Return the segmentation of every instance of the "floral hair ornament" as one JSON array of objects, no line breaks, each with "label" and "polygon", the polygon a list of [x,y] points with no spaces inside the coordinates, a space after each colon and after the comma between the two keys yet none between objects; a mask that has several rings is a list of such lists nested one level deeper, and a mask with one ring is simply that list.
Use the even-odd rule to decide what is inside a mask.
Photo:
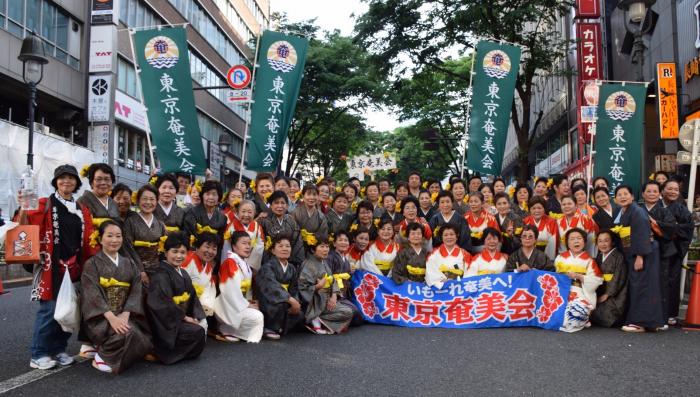
[{"label": "floral hair ornament", "polygon": [[158,244],[158,252],[163,253],[165,252],[165,243],[167,239],[167,235],[165,236],[160,237]]},{"label": "floral hair ornament", "polygon": [[131,201],[132,205],[136,205],[137,203],[138,196],[138,192],[137,191],[133,191],[131,197]]},{"label": "floral hair ornament", "polygon": [[512,199],[515,193],[515,187],[511,185],[511,186],[508,187],[508,191],[507,192],[510,198]]},{"label": "floral hair ornament", "polygon": [[427,189],[428,187],[428,182],[426,181],[422,183],[422,187],[423,189]]},{"label": "floral hair ornament", "polygon": [[255,180],[251,180],[249,185],[250,189],[254,192],[256,192],[256,185]]},{"label": "floral hair ornament", "polygon": [[82,167],[80,171],[80,175],[82,178],[86,178],[88,175],[89,167],[90,169],[90,164],[87,164]]},{"label": "floral hair ornament", "polygon": [[96,230],[92,232],[89,237],[89,243],[90,247],[95,248],[99,245],[100,235],[99,231],[97,230]]},{"label": "floral hair ornament", "polygon": [[148,182],[150,185],[155,186],[158,179],[159,178],[155,175],[151,177]]},{"label": "floral hair ornament", "polygon": [[656,176],[656,174],[655,173],[651,173],[648,178],[651,181],[655,180]]}]

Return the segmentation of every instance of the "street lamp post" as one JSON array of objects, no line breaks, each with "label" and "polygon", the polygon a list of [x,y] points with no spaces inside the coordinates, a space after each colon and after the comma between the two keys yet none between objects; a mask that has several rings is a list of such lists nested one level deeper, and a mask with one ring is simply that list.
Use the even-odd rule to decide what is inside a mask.
[{"label": "street lamp post", "polygon": [[33,147],[34,115],[36,104],[36,88],[43,78],[43,71],[44,65],[48,63],[48,59],[45,55],[43,41],[32,32],[32,34],[24,38],[18,59],[23,62],[23,71],[22,76],[29,89],[28,120],[28,142],[27,165],[33,169]]},{"label": "street lamp post", "polygon": [[634,36],[632,55],[632,63],[638,66],[637,73],[637,81],[644,81],[644,53],[646,49],[643,38],[650,31],[652,24],[644,24],[648,9],[657,1],[655,0],[622,0],[618,3],[617,7],[625,11],[624,21],[626,30]]},{"label": "street lamp post", "polygon": [[225,163],[226,155],[232,143],[231,137],[228,133],[224,133],[220,135],[218,144],[220,151],[222,155],[222,163],[220,167],[221,179],[225,184]]}]

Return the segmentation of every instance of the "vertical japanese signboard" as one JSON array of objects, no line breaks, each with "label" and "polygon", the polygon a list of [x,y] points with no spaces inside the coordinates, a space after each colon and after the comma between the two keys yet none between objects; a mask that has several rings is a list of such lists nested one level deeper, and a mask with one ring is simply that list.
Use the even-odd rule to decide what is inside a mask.
[{"label": "vertical japanese signboard", "polygon": [[467,156],[467,163],[469,168],[484,175],[497,175],[501,173],[505,144],[507,135],[516,80],[519,70],[521,51],[518,47],[485,41],[481,41],[477,44],[474,79],[471,116],[469,130],[469,144]]},{"label": "vertical japanese signboard", "polygon": [[578,68],[578,88],[577,92],[578,106],[579,134],[587,142],[589,141],[591,129],[594,128],[595,114],[595,107],[599,104],[595,95],[588,95],[588,92],[596,92],[590,85],[595,81],[603,79],[602,50],[602,45],[601,32],[599,23],[577,23],[576,27],[578,42],[577,48]]},{"label": "vertical japanese signboard", "polygon": [[600,6],[601,0],[576,0],[576,11],[575,18],[588,19],[595,19],[600,17]]},{"label": "vertical japanese signboard", "polygon": [[595,144],[595,175],[606,176],[610,181],[610,192],[614,191],[616,187],[622,184],[630,185],[634,192],[639,192],[641,177],[642,142],[644,130],[644,111],[646,88],[644,84],[628,84],[624,86],[620,84],[606,83],[600,87],[600,100],[598,108],[598,118]]},{"label": "vertical japanese signboard", "polygon": [[162,172],[184,171],[203,175],[206,168],[206,160],[204,155],[196,113],[187,47],[186,32],[183,27],[143,30],[134,34],[134,50],[140,70],[140,80],[152,138]]},{"label": "vertical japanese signboard", "polygon": [[677,89],[676,70],[675,63],[657,63],[657,96],[658,104],[659,124],[661,139],[678,139],[679,129],[678,101],[677,96]]},{"label": "vertical japanese signboard", "polygon": [[287,133],[293,117],[301,83],[308,46],[308,40],[303,38],[270,31],[264,31],[259,44],[259,55],[257,61],[258,66],[254,88],[250,130],[250,143],[247,168],[256,171],[274,171],[280,161],[283,147],[287,137]]}]

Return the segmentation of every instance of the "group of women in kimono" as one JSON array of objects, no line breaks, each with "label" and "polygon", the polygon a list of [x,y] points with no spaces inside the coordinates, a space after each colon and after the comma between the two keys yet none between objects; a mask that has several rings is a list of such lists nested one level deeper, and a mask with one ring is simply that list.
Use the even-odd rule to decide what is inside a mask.
[{"label": "group of women in kimono", "polygon": [[[574,332],[590,325],[619,326],[630,332],[666,329],[678,317],[680,264],[692,236],[692,220],[681,199],[679,182],[662,175],[644,185],[640,205],[629,187],[622,185],[609,192],[606,178],[595,178],[590,195],[585,181],[561,176],[508,187],[500,177],[488,183],[474,175],[466,181],[454,176],[446,186],[435,180],[424,181],[416,171],[393,189],[387,179],[362,185],[355,177],[339,187],[331,177],[301,186],[298,180],[262,173],[248,186],[240,185],[225,192],[217,180],[192,183],[187,175],[160,174],[135,191],[116,181],[111,166],[93,163],[79,174],[70,164],[57,168],[52,183],[57,193],[40,201],[39,210],[18,213],[18,220],[40,225],[42,236],[42,262],[35,266],[33,298],[41,302],[33,333],[31,367],[45,369],[73,363],[65,351],[69,335],[52,318],[61,277],[68,270],[72,280],[80,283],[82,323],[78,337],[82,356],[93,358],[92,364],[98,371],[118,373],[140,358],[170,364],[200,355],[209,336],[223,342],[275,340],[300,327],[316,334],[341,334],[363,319],[351,300],[350,275],[358,269],[390,277],[395,283],[416,282],[439,288],[449,280],[476,275],[543,270],[566,274],[572,284],[563,331]],[[90,184],[80,198],[73,197],[81,185],[83,176]]]}]

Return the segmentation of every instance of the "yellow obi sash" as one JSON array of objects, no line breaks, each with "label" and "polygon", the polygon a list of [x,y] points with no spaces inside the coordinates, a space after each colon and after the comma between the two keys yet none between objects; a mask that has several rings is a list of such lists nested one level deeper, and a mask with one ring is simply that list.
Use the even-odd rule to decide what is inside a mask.
[{"label": "yellow obi sash", "polygon": [[290,284],[281,284],[282,287],[287,291],[288,291],[289,285]]},{"label": "yellow obi sash", "polygon": [[130,282],[124,282],[111,278],[99,277],[99,285],[104,289],[109,306],[111,311],[117,314],[121,312],[128,297]]},{"label": "yellow obi sash", "polygon": [[481,275],[486,275],[495,274],[499,274],[498,272],[491,270],[481,270],[476,274]]},{"label": "yellow obi sash", "polygon": [[100,286],[104,288],[117,287],[130,287],[130,283],[129,282],[125,282],[119,281],[113,278],[108,279],[100,276],[99,280]]},{"label": "yellow obi sash", "polygon": [[193,283],[193,287],[195,290],[196,294],[198,298],[201,297],[205,289],[204,286],[201,285],[196,283]]},{"label": "yellow obi sash", "polygon": [[543,248],[547,246],[548,242],[544,241],[537,241],[536,244],[537,247],[539,247]]},{"label": "yellow obi sash", "polygon": [[586,274],[587,270],[586,266],[577,265],[573,265],[561,262],[556,262],[555,264],[556,272],[559,273],[566,273],[570,272],[582,274]]},{"label": "yellow obi sash", "polygon": [[462,276],[464,273],[464,271],[460,269],[456,269],[448,266],[446,265],[440,265],[439,270],[444,273],[450,273],[457,276]]},{"label": "yellow obi sash", "polygon": [[559,213],[549,212],[548,216],[556,220],[559,220],[564,217],[564,215],[563,213]]},{"label": "yellow obi sash", "polygon": [[243,294],[246,294],[249,289],[250,289],[252,284],[251,280],[247,279],[249,280],[242,280],[240,283],[240,288]]},{"label": "yellow obi sash", "polygon": [[408,265],[407,264],[407,269],[409,274],[411,275],[418,276],[424,276],[426,272],[426,269],[421,267],[416,267]]},{"label": "yellow obi sash", "polygon": [[134,242],[134,246],[137,247],[141,247],[148,248],[157,247],[159,244],[159,242],[152,242],[137,240],[135,241]]},{"label": "yellow obi sash", "polygon": [[180,305],[189,301],[190,297],[189,293],[188,292],[184,292],[183,294],[177,296],[173,296],[172,298],[173,302],[177,305]]},{"label": "yellow obi sash", "polygon": [[613,279],[614,275],[615,274],[609,273],[605,273],[607,274],[603,274],[603,278],[605,282],[609,282]]},{"label": "yellow obi sash", "polygon": [[629,237],[631,234],[631,227],[629,226],[624,226],[618,225],[610,229],[610,231],[617,234],[622,238]]},{"label": "yellow obi sash", "polygon": [[327,280],[326,281],[324,286],[324,290],[325,289],[331,288],[334,278],[333,275],[327,275],[323,277]]},{"label": "yellow obi sash", "polygon": [[176,226],[166,226],[166,231],[170,233],[175,232],[181,231],[180,230],[180,228]]},{"label": "yellow obi sash", "polygon": [[349,273],[337,273],[339,274],[334,274],[333,277],[337,282],[340,289],[344,289],[344,285],[343,280],[349,280],[351,276],[350,275]]},{"label": "yellow obi sash", "polygon": [[392,265],[392,261],[378,260],[374,260],[374,264],[376,265],[378,269],[382,271],[386,271],[390,270]]},{"label": "yellow obi sash", "polygon": [[218,234],[218,231],[209,226],[202,226],[201,224],[197,223],[196,226],[196,230],[197,234],[208,233],[214,234]]},{"label": "yellow obi sash", "polygon": [[476,232],[471,232],[471,237],[475,239],[479,239],[483,236],[483,232],[479,231],[474,231]]},{"label": "yellow obi sash", "polygon": [[99,228],[101,224],[105,222],[106,221],[111,220],[111,218],[92,218],[92,223],[95,228]]}]

